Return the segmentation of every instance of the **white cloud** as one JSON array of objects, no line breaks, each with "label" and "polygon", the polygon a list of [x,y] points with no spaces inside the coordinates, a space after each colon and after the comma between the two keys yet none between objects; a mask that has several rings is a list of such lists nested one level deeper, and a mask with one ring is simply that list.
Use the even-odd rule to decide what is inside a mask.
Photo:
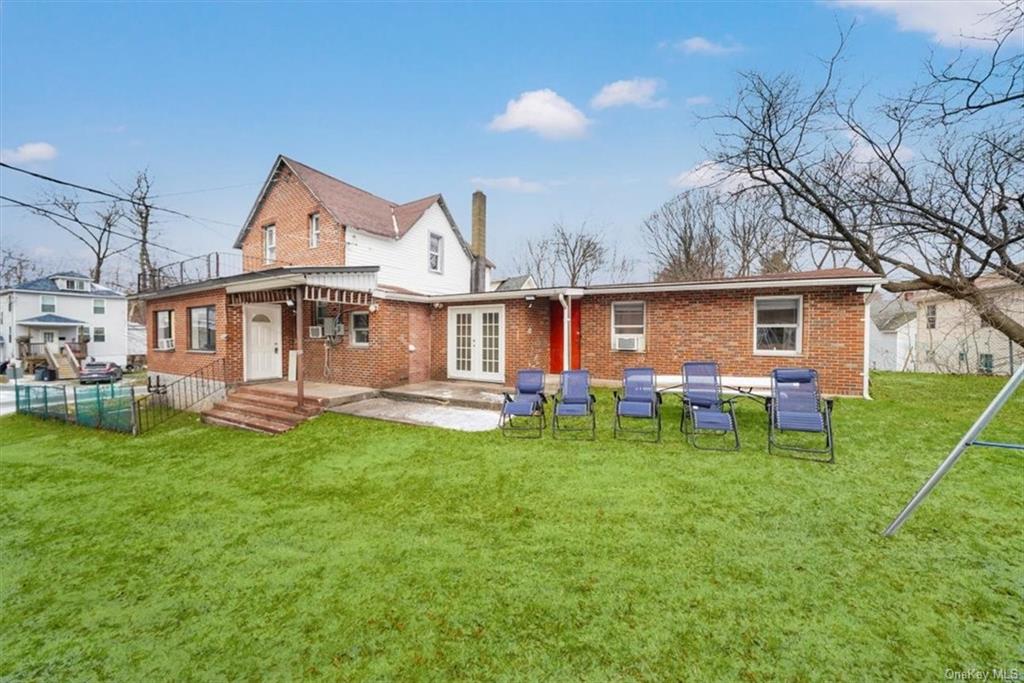
[{"label": "white cloud", "polygon": [[685,103],[689,106],[704,106],[712,104],[713,100],[710,96],[704,95],[699,95],[686,98]]},{"label": "white cloud", "polygon": [[12,150],[8,149],[0,150],[0,161],[7,163],[27,163],[39,161],[47,161],[56,158],[57,154],[57,148],[50,144],[45,142],[33,142],[23,144]]},{"label": "white cloud", "polygon": [[591,122],[584,114],[569,102],[550,89],[523,92],[519,97],[508,102],[504,113],[496,116],[489,125],[490,130],[501,132],[523,129],[530,130],[546,138],[553,139],[578,138],[584,136]]},{"label": "white cloud", "polygon": [[489,189],[500,190],[519,193],[538,193],[547,191],[548,185],[542,182],[526,180],[517,176],[500,177],[490,178],[477,177],[471,178],[470,182],[477,186]]},{"label": "white cloud", "polygon": [[683,52],[690,54],[723,55],[741,51],[743,47],[736,43],[732,43],[728,44],[715,42],[704,37],[700,36],[692,36],[675,43],[675,48]]},{"label": "white cloud", "polygon": [[662,82],[658,78],[637,78],[618,81],[604,85],[590,103],[592,108],[599,109],[631,105],[643,108],[656,108],[665,106],[667,102],[663,99],[655,99],[656,94],[662,86]]},{"label": "white cloud", "polygon": [[744,178],[736,174],[731,174],[719,164],[711,161],[704,161],[683,172],[677,176],[671,179],[671,184],[678,188],[687,190],[710,187],[715,187],[727,191],[732,191],[743,187],[748,181]]},{"label": "white cloud", "polygon": [[979,40],[993,34],[1000,20],[990,14],[1002,6],[1000,1],[977,0],[970,2],[959,2],[944,0],[919,0],[915,2],[908,2],[889,0],[834,0],[837,6],[854,9],[862,8],[891,17],[902,31],[915,31],[929,34],[934,42],[949,47],[960,47],[966,45],[983,45],[985,41]]}]

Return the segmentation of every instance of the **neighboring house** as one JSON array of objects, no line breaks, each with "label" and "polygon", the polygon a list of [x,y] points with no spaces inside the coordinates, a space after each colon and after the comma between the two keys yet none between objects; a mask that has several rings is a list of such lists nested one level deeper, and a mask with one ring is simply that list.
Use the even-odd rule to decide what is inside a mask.
[{"label": "neighboring house", "polygon": [[915,349],[917,308],[914,304],[899,296],[886,299],[876,293],[871,300],[870,360],[872,370],[914,371],[916,367]]},{"label": "neighboring house", "polygon": [[[864,396],[867,386],[869,328],[866,298],[883,279],[864,271],[841,269],[689,282],[536,288],[528,281],[492,284],[485,254],[485,196],[473,193],[472,245],[465,243],[440,194],[404,204],[387,201],[284,157],[279,157],[235,243],[243,255],[244,272],[229,276],[161,284],[159,277],[138,295],[148,311],[148,370],[169,380],[222,361],[228,382],[286,378],[295,373],[297,341],[302,339],[305,380],[382,388],[426,380],[464,379],[509,384],[519,369],[537,366],[555,374],[565,368],[588,367],[596,379],[618,380],[626,366],[653,366],[659,374],[678,375],[682,361],[713,359],[727,375],[766,376],[773,367],[817,367],[825,393]],[[171,265],[170,274],[186,270]]]},{"label": "neighboring house", "polygon": [[88,276],[73,272],[62,272],[0,290],[0,328],[4,340],[0,348],[0,360],[44,355],[41,349],[44,343],[70,344],[76,346],[86,339],[83,356],[106,362],[126,363],[127,300],[124,294],[92,282]]},{"label": "neighboring house", "polygon": [[[917,308],[916,325],[916,348],[917,370],[930,372],[1008,375],[1024,362],[1024,349],[1010,341],[1008,337],[986,325],[971,305],[936,292],[922,292],[914,295],[911,300]],[[1016,321],[1024,323],[1024,287],[998,276],[986,276],[978,281],[997,307]]]},{"label": "neighboring house", "polygon": [[489,291],[510,291],[537,288],[537,284],[532,275],[531,274],[513,276],[501,279],[493,279],[490,283]]}]

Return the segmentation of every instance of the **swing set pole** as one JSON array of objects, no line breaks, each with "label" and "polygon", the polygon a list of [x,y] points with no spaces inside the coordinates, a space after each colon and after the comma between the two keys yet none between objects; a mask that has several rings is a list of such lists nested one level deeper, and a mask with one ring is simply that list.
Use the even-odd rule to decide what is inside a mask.
[{"label": "swing set pole", "polygon": [[969,446],[978,445],[1019,449],[1023,446],[1012,444],[1002,444],[976,441],[979,435],[1005,404],[1024,380],[1024,364],[1016,371],[951,452],[916,494],[884,531],[884,536],[893,536],[919,505],[952,467]]}]

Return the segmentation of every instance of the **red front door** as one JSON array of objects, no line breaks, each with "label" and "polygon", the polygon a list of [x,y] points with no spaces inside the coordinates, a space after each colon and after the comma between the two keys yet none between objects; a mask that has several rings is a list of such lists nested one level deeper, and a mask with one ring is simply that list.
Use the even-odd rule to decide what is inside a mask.
[{"label": "red front door", "polygon": [[[557,300],[551,300],[549,309],[550,333],[549,337],[550,361],[549,372],[554,373],[560,373],[563,369],[563,311],[561,303]],[[581,365],[581,306],[579,300],[573,300],[571,308],[570,333],[571,344],[570,351],[571,369],[579,369]]]}]

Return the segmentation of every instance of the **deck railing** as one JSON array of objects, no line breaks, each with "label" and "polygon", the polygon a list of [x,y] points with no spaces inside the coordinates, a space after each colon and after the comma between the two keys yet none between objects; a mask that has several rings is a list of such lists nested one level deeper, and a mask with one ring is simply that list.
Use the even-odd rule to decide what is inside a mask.
[{"label": "deck railing", "polygon": [[139,273],[137,281],[139,293],[151,292],[186,284],[193,284],[213,279],[235,276],[243,273],[272,267],[294,265],[289,262],[279,261],[268,263],[261,257],[247,256],[237,252],[211,252],[211,253],[191,258]]},{"label": "deck railing", "polygon": [[224,358],[218,358],[196,370],[169,383],[164,383],[159,376],[147,379],[147,394],[138,398],[135,403],[135,412],[139,433],[143,433],[179,415],[184,411],[211,396],[228,389],[229,385],[226,378],[226,364]]}]

